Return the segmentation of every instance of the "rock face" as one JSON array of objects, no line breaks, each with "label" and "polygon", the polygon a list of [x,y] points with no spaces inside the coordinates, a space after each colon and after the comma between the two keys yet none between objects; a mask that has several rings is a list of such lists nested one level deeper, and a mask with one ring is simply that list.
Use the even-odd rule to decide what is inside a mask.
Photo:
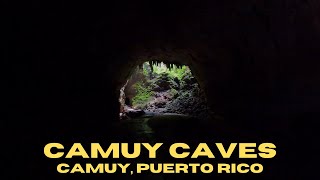
[{"label": "rock face", "polygon": [[134,109],[126,105],[125,105],[123,110],[124,111],[120,113],[120,119],[122,120],[126,120],[131,118],[135,118],[143,115],[144,114],[146,113],[142,110],[138,109]]},{"label": "rock face", "polygon": [[169,80],[169,78],[166,74],[162,74],[160,77],[156,78],[155,78],[152,90],[157,92],[161,92],[166,91],[170,89],[171,89],[171,84]]},{"label": "rock face", "polygon": [[212,112],[207,105],[207,100],[206,102],[205,96],[202,90],[200,89],[199,88],[197,83],[193,84],[192,88],[188,90],[184,90],[180,91],[179,96],[168,104],[166,108],[168,112],[170,112],[189,115],[196,117],[200,119],[206,119],[210,118],[210,115]]},{"label": "rock face", "polygon": [[137,93],[133,85],[137,82],[144,82],[145,80],[145,76],[142,74],[141,69],[139,69],[138,67],[134,69],[133,73],[130,78],[129,78],[127,83],[125,85],[124,91],[125,95],[128,100],[126,105],[132,106],[132,99]]},{"label": "rock face", "polygon": [[197,117],[202,119],[209,118],[209,108],[208,108],[204,93],[200,88],[197,80],[193,77],[191,73],[188,73],[182,77],[181,81],[176,77],[170,77],[165,73],[161,74],[147,77],[146,78],[148,82],[146,86],[150,86],[152,91],[153,91],[153,95],[150,100],[143,109],[150,112],[159,113],[175,113],[189,115]]},{"label": "rock face", "polygon": [[206,119],[209,118],[209,110],[203,91],[199,87],[197,83],[192,84],[188,84],[184,85],[189,87],[187,88],[183,87],[174,94],[171,93],[170,90],[168,91],[157,92],[153,100],[148,103],[146,110],[149,111],[159,113],[175,113],[189,115],[202,119]]},{"label": "rock face", "polygon": [[125,85],[120,89],[120,95],[119,99],[120,107],[120,113],[123,113],[125,109],[126,102],[124,101],[126,100],[125,89],[128,83],[128,80]]},{"label": "rock face", "polygon": [[[200,88],[197,81],[187,66],[181,66],[181,69],[174,71],[170,71],[170,68],[165,69],[161,69],[161,66],[154,66],[152,69],[157,69],[160,71],[156,73],[149,69],[151,69],[149,64],[144,63],[142,69],[136,68],[132,76],[128,80],[124,87],[121,88],[120,97],[121,106],[123,106],[120,117],[124,120],[124,117],[138,117],[142,112],[136,109],[141,109],[155,113],[174,113],[194,116],[203,119],[209,119],[209,110],[204,93]],[[147,101],[141,101],[133,106],[125,101],[131,102],[131,99],[137,98],[134,96],[145,97],[147,94],[137,92],[136,86],[137,84],[144,89],[148,89],[152,92],[150,98],[144,99]],[[168,67],[175,68],[180,67],[176,65],[168,65]]]}]

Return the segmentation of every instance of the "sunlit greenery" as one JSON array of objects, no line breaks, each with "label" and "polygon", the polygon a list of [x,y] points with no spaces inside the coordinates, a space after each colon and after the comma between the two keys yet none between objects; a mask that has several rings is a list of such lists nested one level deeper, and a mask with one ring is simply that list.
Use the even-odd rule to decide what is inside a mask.
[{"label": "sunlit greenery", "polygon": [[136,107],[138,107],[139,106],[140,108],[146,105],[147,102],[150,101],[151,97],[152,97],[153,93],[149,87],[145,85],[141,82],[137,82],[134,86],[135,89],[137,93],[135,97],[133,97],[132,101],[132,105]]},{"label": "sunlit greenery", "polygon": [[175,66],[174,64],[173,67],[171,70],[167,70],[167,72],[169,76],[170,77],[175,78],[179,78],[177,79],[182,80],[182,78],[186,75],[191,73],[189,68],[186,66],[182,66],[181,68],[177,68],[176,64]]},{"label": "sunlit greenery", "polygon": [[[170,69],[163,63],[158,64],[160,65],[153,65],[153,73],[160,75],[161,74],[168,74],[169,77],[174,78],[178,78],[180,80],[186,75],[191,73],[190,69],[186,66],[184,65],[180,68],[179,68],[175,65]],[[148,74],[147,73],[147,66],[145,65],[149,65],[150,66],[148,62],[145,62],[143,68],[144,66],[144,73]]]},{"label": "sunlit greenery", "polygon": [[[183,78],[188,75],[191,75],[191,71],[190,71],[189,67],[188,67],[184,65],[179,67],[175,65],[172,65],[170,69],[164,63],[154,64],[153,64],[151,68],[149,62],[145,62],[142,67],[141,74],[142,72],[146,80],[146,82],[138,82],[133,86],[136,91],[136,95],[133,97],[132,101],[132,105],[135,107],[140,108],[144,108],[147,104],[147,103],[151,101],[153,94],[152,88],[155,87],[154,84],[158,79],[162,79],[171,83],[171,87],[170,91],[169,91],[172,96],[176,96],[177,95],[179,90],[178,85],[173,85],[179,82],[175,82],[175,78],[176,79],[182,83],[183,83]],[[169,77],[166,80],[165,77]]]}]

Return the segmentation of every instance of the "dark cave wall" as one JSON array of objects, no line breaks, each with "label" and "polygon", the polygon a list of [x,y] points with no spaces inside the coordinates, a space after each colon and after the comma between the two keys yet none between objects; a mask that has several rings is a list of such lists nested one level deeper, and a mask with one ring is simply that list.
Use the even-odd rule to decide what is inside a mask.
[{"label": "dark cave wall", "polygon": [[[33,4],[32,13],[24,8],[16,8],[12,13],[12,29],[14,33],[9,44],[14,50],[10,58],[15,77],[10,86],[16,95],[12,100],[21,113],[12,117],[19,119],[31,118],[21,123],[27,127],[39,120],[43,121],[43,129],[36,129],[53,135],[57,131],[73,134],[101,134],[98,130],[108,128],[107,122],[117,121],[119,89],[129,75],[128,71],[138,63],[137,57],[159,57],[165,54],[173,60],[186,61],[193,69],[200,84],[205,90],[212,109],[224,115],[227,121],[249,129],[278,131],[289,130],[296,114],[312,113],[317,114],[319,110],[319,52],[319,3],[315,1],[282,1],[257,1],[235,2],[227,1],[179,2],[163,1],[152,4],[139,2],[126,4],[111,3],[107,6],[91,3],[80,4],[57,3],[50,5],[45,3]],[[79,10],[85,6],[87,11]],[[50,8],[36,8],[41,6]],[[65,126],[62,130],[61,123]]]},{"label": "dark cave wall", "polygon": [[[191,68],[200,84],[205,91],[210,105],[217,112],[223,114],[227,125],[231,124],[244,131],[249,130],[257,132],[256,137],[271,136],[278,141],[273,141],[278,145],[280,157],[285,160],[276,166],[290,167],[299,164],[307,164],[294,172],[290,169],[290,176],[294,177],[303,171],[309,174],[300,174],[304,179],[315,170],[310,170],[313,161],[299,155],[310,153],[309,149],[316,150],[315,144],[318,130],[316,125],[319,118],[320,86],[319,60],[320,56],[319,45],[320,41],[319,2],[312,0],[216,1],[163,1],[135,1],[127,4],[119,1],[111,2],[105,5],[94,2],[72,2],[56,1],[52,3],[41,1],[25,2],[19,5],[12,4],[7,12],[9,32],[7,36],[9,49],[6,60],[12,73],[9,77],[8,90],[15,96],[10,96],[9,107],[9,120],[5,121],[5,126],[9,126],[10,134],[5,135],[5,142],[14,143],[19,147],[10,152],[15,153],[10,160],[11,164],[17,163],[25,165],[25,169],[13,174],[23,177],[34,177],[35,168],[40,171],[36,176],[48,179],[47,159],[43,157],[43,146],[49,142],[73,143],[82,142],[112,141],[114,129],[110,129],[110,123],[117,121],[119,109],[118,103],[119,89],[129,75],[131,68],[136,66],[138,57],[169,57],[174,61],[186,61]],[[301,142],[309,146],[298,146]]]},{"label": "dark cave wall", "polygon": [[[319,52],[319,32],[317,15],[315,9],[319,6],[314,2],[265,1],[259,3],[239,2],[233,6],[219,2],[216,6],[209,6],[212,10],[197,12],[187,10],[176,18],[163,17],[169,24],[157,23],[137,25],[138,32],[130,31],[124,41],[123,45],[130,49],[125,53],[128,57],[121,58],[123,65],[128,63],[135,64],[138,56],[157,57],[167,53],[168,60],[185,62],[193,68],[200,83],[206,91],[209,102],[214,110],[225,115],[229,121],[250,129],[279,131],[288,130],[291,118],[301,113],[318,112],[318,105],[316,93],[319,89],[317,83],[319,76],[317,72]],[[115,76],[120,83],[130,67],[124,67],[126,70],[120,70]],[[101,37],[109,26],[101,26]]]}]

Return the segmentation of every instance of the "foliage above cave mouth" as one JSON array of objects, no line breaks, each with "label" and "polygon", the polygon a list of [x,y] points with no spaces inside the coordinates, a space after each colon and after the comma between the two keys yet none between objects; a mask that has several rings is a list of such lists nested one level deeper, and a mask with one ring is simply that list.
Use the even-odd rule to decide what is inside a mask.
[{"label": "foliage above cave mouth", "polygon": [[167,64],[157,61],[149,61],[137,66],[121,91],[119,100],[123,108],[120,108],[122,114],[134,116],[132,113],[148,112],[159,113],[173,113],[191,115],[202,119],[207,117],[208,113],[206,103],[206,99],[204,94],[188,66],[176,64]]},{"label": "foliage above cave mouth", "polygon": [[136,91],[136,95],[132,99],[132,104],[134,107],[144,109],[147,105],[153,98],[157,92],[168,92],[168,97],[177,97],[179,91],[182,86],[186,84],[188,80],[193,77],[190,70],[188,66],[182,65],[170,64],[166,64],[162,62],[149,61],[144,63],[138,67],[136,73],[137,73],[143,76],[144,78],[134,84],[133,87]]},{"label": "foliage above cave mouth", "polygon": [[162,62],[158,63],[160,62],[155,63],[151,61],[150,62],[146,62],[142,64],[143,71],[146,76],[150,75],[150,73],[153,73],[157,75],[167,75],[171,78],[177,78],[181,81],[183,77],[187,75],[191,75],[191,72],[188,66],[182,65],[170,64],[166,64]]}]

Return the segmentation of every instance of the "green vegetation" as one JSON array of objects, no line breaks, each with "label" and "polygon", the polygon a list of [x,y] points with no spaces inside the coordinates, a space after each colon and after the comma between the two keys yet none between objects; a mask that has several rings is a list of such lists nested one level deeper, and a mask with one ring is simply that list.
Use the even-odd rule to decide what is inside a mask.
[{"label": "green vegetation", "polygon": [[143,65],[143,75],[147,77],[149,75],[149,71],[151,71],[147,69],[150,69],[149,63],[145,62]]},{"label": "green vegetation", "polygon": [[182,68],[177,68],[177,66],[173,65],[173,68],[170,70],[168,72],[169,77],[176,78],[177,78],[181,81],[185,75],[186,76],[187,74],[191,74],[190,69],[186,66],[182,66]]},{"label": "green vegetation", "polygon": [[[192,74],[191,73],[190,69],[186,66],[184,65],[180,68],[179,68],[175,65],[170,69],[163,63],[161,63],[161,64],[157,66],[158,65],[153,65],[153,73],[160,75],[161,74],[166,74],[171,78],[179,78],[177,79],[182,80],[183,77],[188,74]],[[144,63],[145,64],[148,62]],[[144,67],[146,67],[145,65]],[[145,71],[145,68],[144,69]]]},{"label": "green vegetation", "polygon": [[153,94],[153,93],[149,87],[145,85],[141,82],[136,82],[138,83],[134,84],[134,87],[137,93],[135,97],[133,97],[132,101],[132,105],[138,108],[144,108],[146,105],[150,100]]},{"label": "green vegetation", "polygon": [[[161,128],[166,126],[166,120],[178,119],[184,122],[188,122],[188,117],[192,116],[201,119],[208,118],[208,112],[209,110],[206,105],[205,94],[201,91],[196,79],[192,74],[188,66],[178,64],[166,64],[158,60],[150,60],[142,64],[141,64],[134,69],[133,73],[126,83],[126,84],[121,92],[119,100],[123,108],[123,112],[120,116],[125,118],[127,117],[134,118],[144,112],[163,113],[176,113],[181,115],[176,116],[166,115],[169,118],[154,119],[150,120],[148,125],[152,126],[152,128]],[[182,114],[189,115],[191,116],[182,116]],[[178,120],[171,123],[178,123]],[[139,111],[130,110],[132,108]]]},{"label": "green vegetation", "polygon": [[[150,65],[148,61],[142,64],[142,69],[137,69],[139,74],[140,72],[143,76],[143,80],[138,81],[132,86],[136,92],[135,96],[132,99],[132,105],[136,108],[142,109],[146,107],[149,102],[151,101],[155,91],[159,91],[159,89],[163,88],[169,90],[168,92],[172,97],[179,97],[180,85],[185,84],[184,79],[186,76],[190,77],[192,76],[189,67],[182,65],[184,66],[171,65],[171,68],[168,68],[167,65],[161,62],[161,63]],[[168,88],[169,85],[169,89]]]}]

